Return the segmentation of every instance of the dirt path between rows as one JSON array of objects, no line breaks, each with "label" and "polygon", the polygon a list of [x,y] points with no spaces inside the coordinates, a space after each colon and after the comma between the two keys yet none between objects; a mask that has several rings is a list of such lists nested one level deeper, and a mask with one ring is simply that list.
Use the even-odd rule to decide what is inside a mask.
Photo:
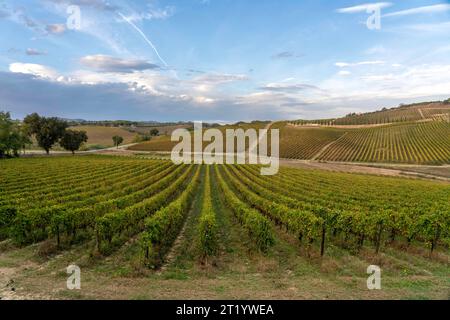
[{"label": "dirt path between rows", "polygon": [[339,141],[340,140],[344,138],[348,133],[349,132],[347,132],[342,135],[342,136],[335,140],[331,142],[325,146],[317,153],[312,157],[311,161],[315,161],[317,159],[328,149],[333,145]]},{"label": "dirt path between rows", "polygon": [[419,108],[417,109],[420,114],[423,120],[424,119],[425,121],[426,118],[423,113],[422,109]]}]

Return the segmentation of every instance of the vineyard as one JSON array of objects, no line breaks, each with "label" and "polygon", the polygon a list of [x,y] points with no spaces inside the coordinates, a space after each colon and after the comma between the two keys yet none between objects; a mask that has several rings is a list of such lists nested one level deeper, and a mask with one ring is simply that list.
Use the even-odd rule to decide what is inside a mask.
[{"label": "vineyard", "polygon": [[450,123],[442,121],[410,123],[387,126],[375,128],[368,128],[351,131],[328,148],[324,153],[320,155],[319,160],[342,161],[379,162],[428,164],[435,164],[450,163]]},{"label": "vineyard", "polygon": [[[75,237],[78,232],[92,232],[101,251],[103,242],[119,244],[124,235],[131,236],[145,231],[145,238],[149,248],[161,243],[163,235],[176,234],[191,203],[200,179],[204,176],[206,181],[202,214],[201,233],[206,252],[212,252],[210,240],[213,236],[216,222],[210,199],[210,180],[216,179],[224,197],[244,227],[255,239],[261,249],[266,251],[272,242],[271,223],[283,226],[301,238],[305,236],[308,241],[317,240],[324,225],[335,231],[373,239],[375,231],[368,225],[376,226],[383,222],[383,229],[402,235],[411,235],[410,241],[417,238],[430,245],[439,225],[442,230],[442,241],[448,234],[450,189],[441,185],[415,181],[399,181],[375,177],[369,182],[366,177],[337,174],[330,177],[329,173],[298,171],[294,169],[284,169],[275,177],[260,177],[256,166],[221,166],[215,167],[177,166],[165,161],[89,157],[69,159],[53,159],[45,163],[35,160],[8,161],[2,168],[2,192],[0,202],[2,211],[7,213],[2,222],[1,234],[5,237],[10,236],[19,244],[28,244],[54,237],[57,242]],[[434,231],[421,230],[420,223],[430,227],[434,224]],[[43,170],[48,173],[43,176],[35,169]],[[380,187],[385,182],[390,190]],[[409,198],[408,203],[403,203],[403,198]],[[163,221],[172,221],[164,226]]]},{"label": "vineyard", "polygon": [[[325,119],[322,125],[312,126],[307,124],[282,122],[275,122],[270,128],[280,130],[279,153],[280,158],[291,159],[348,162],[394,163],[405,164],[436,165],[450,164],[450,108],[438,107],[431,105],[431,107],[421,107],[421,114],[428,119],[411,122],[403,121],[381,125],[355,126],[335,126],[327,124]],[[169,136],[157,137],[151,141],[132,146],[128,150],[148,152],[170,152],[178,142],[171,142]],[[265,127],[266,123],[238,125],[219,127],[223,132],[227,129],[261,129]],[[409,112],[418,112],[417,109],[405,108]],[[203,141],[204,149],[209,143]],[[401,109],[395,112],[402,112],[405,110]],[[226,147],[224,142],[224,151]]]},{"label": "vineyard", "polygon": [[384,250],[395,241],[424,248],[431,253],[437,249],[447,250],[450,243],[450,187],[446,184],[370,176],[330,173],[283,168],[279,174],[273,177],[260,176],[258,166],[222,166],[174,165],[168,161],[94,156],[69,158],[9,160],[1,163],[0,236],[2,240],[10,238],[19,247],[50,240],[59,248],[66,248],[75,243],[83,242],[92,243],[90,250],[102,255],[108,255],[119,249],[131,238],[138,239],[143,264],[155,268],[163,264],[166,255],[179,234],[196,199],[200,197],[199,216],[194,237],[200,260],[219,254],[218,236],[221,211],[213,204],[213,193],[219,193],[221,203],[232,212],[243,233],[251,239],[254,249],[267,254],[276,243],[278,234],[282,231],[296,239],[298,248],[304,247],[308,256],[325,256],[330,244],[359,249],[367,246],[377,253]]},{"label": "vineyard", "polygon": [[271,128],[276,129],[280,129],[280,157],[290,159],[303,159],[301,160],[312,159],[322,148],[341,137],[347,132],[345,130],[332,128],[313,128],[303,127],[297,128],[281,123],[277,123]]}]

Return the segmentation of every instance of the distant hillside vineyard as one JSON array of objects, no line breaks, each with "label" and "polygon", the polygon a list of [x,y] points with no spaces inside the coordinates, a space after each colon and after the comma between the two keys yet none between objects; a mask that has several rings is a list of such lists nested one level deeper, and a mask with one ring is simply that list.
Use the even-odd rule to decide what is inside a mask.
[{"label": "distant hillside vineyard", "polygon": [[[328,161],[361,162],[403,163],[418,164],[450,164],[450,103],[446,102],[422,103],[368,113],[347,115],[345,118],[308,121],[301,120],[279,125],[281,129],[280,155],[283,158]],[[302,150],[314,150],[317,152],[306,152]]]},{"label": "distant hillside vineyard", "polygon": [[[282,121],[272,124],[271,129],[280,129],[280,157],[288,159],[347,162],[362,162],[419,164],[438,165],[450,163],[450,102],[440,102],[424,103],[401,106],[396,108],[361,114],[353,114],[337,119],[301,120],[288,122]],[[176,144],[170,141],[170,136],[162,136],[147,142],[130,147],[131,150],[148,152],[171,151]],[[259,123],[245,124],[241,123],[237,125],[221,127],[221,130],[241,128],[246,129],[251,128],[260,129],[266,127],[269,123]]]}]

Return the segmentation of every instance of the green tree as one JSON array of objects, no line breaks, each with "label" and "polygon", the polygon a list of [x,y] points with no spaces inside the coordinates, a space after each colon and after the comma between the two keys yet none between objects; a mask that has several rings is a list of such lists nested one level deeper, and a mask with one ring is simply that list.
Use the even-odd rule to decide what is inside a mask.
[{"label": "green tree", "polygon": [[159,130],[155,129],[151,129],[153,130],[150,130],[150,135],[153,136],[158,136],[159,134]]},{"label": "green tree", "polygon": [[149,141],[153,138],[148,134],[138,134],[134,137],[133,142],[134,143],[139,143]]},{"label": "green tree", "polygon": [[122,144],[124,140],[123,137],[119,136],[115,136],[111,139],[113,139],[114,146],[116,146],[118,148],[120,144]]},{"label": "green tree", "polygon": [[0,112],[0,158],[7,156],[18,156],[20,149],[24,149],[26,145],[31,143],[27,135],[17,123],[11,120],[10,114],[7,112]]},{"label": "green tree", "polygon": [[72,154],[75,154],[75,151],[79,150],[82,144],[88,141],[88,137],[86,132],[82,131],[66,130],[60,141],[60,144],[64,149],[72,152]]},{"label": "green tree", "polygon": [[50,118],[40,117],[38,114],[34,113],[27,116],[24,120],[25,128],[26,132],[30,135],[34,135],[37,141],[39,146],[45,150],[48,155],[53,145],[61,139],[65,132],[68,126],[67,122],[54,117]]},{"label": "green tree", "polygon": [[10,114],[6,112],[0,112],[0,157],[3,157],[9,154],[11,148],[10,147],[10,135],[12,130],[13,122],[11,121]]}]

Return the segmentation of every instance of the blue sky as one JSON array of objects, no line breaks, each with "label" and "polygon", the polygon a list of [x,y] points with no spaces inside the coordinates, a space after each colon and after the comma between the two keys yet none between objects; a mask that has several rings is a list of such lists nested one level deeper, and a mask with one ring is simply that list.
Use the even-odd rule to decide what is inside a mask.
[{"label": "blue sky", "polygon": [[[32,112],[71,118],[175,121],[180,120],[229,121],[263,119],[327,118],[392,106],[402,103],[450,97],[450,1],[424,0],[410,0],[382,2],[306,0],[171,0],[124,1],[120,0],[0,0],[0,109],[9,111],[18,118]],[[68,7],[75,5],[80,9],[80,28],[72,28]],[[381,28],[368,28],[366,21],[379,8]]]}]

